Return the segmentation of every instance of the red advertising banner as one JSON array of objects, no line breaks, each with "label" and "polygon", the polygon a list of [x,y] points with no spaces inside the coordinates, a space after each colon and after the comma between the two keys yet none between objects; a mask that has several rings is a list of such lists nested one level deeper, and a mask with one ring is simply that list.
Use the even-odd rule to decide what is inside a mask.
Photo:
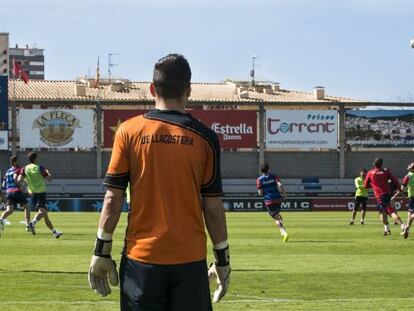
[{"label": "red advertising banner", "polygon": [[103,123],[103,130],[104,134],[103,136],[104,144],[104,148],[112,148],[114,136],[116,131],[122,122],[130,118],[143,114],[147,111],[143,110],[104,110],[103,115],[104,122]]},{"label": "red advertising banner", "polygon": [[[257,119],[255,111],[234,111],[229,110],[225,111],[203,110],[191,110],[190,113],[208,127],[214,130],[217,134],[219,138],[221,148],[256,148],[257,144]],[[117,129],[122,122],[132,117],[143,114],[147,111],[141,110],[105,110],[103,115],[104,119],[104,148],[112,148],[114,135]]]},{"label": "red advertising banner", "polygon": [[194,110],[190,113],[196,118],[216,132],[219,138],[221,148],[257,148],[257,118],[256,111],[248,111],[226,110],[222,111],[206,110]]}]

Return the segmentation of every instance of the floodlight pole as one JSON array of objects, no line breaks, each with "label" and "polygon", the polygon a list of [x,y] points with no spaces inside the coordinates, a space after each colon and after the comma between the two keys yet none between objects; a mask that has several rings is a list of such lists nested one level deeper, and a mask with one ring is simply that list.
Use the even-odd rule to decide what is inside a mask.
[{"label": "floodlight pole", "polygon": [[96,102],[96,107],[95,105],[96,114],[95,112],[96,118],[96,177],[98,178],[102,178],[102,137],[101,133],[102,127],[102,107],[100,101],[99,86],[98,86]]},{"label": "floodlight pole", "polygon": [[[13,71],[13,80],[12,78],[13,84],[12,98],[11,105],[11,115],[12,129],[11,136],[12,142],[11,147],[12,155],[17,155],[17,123],[16,125],[17,120],[16,93],[16,78]],[[13,59],[13,65],[14,63],[14,57]]]},{"label": "floodlight pole", "polygon": [[260,172],[260,168],[265,162],[265,131],[266,125],[265,114],[264,103],[265,102],[261,101],[258,103],[259,123],[258,127],[259,135],[259,167],[258,171]]},{"label": "floodlight pole", "polygon": [[256,55],[253,55],[252,60],[252,68],[250,72],[251,82],[251,87],[253,88],[255,85],[255,61],[257,57]]},{"label": "floodlight pole", "polygon": [[11,120],[12,124],[11,139],[11,147],[12,155],[17,155],[17,141],[16,143],[17,137],[17,123],[16,125],[17,119],[17,110],[15,97],[14,97],[11,102]]},{"label": "floodlight pole", "polygon": [[339,119],[338,126],[338,132],[339,154],[339,178],[343,179],[345,176],[346,167],[345,154],[346,137],[345,132],[346,131],[345,122],[346,111],[344,106],[341,102],[338,107],[338,115]]}]

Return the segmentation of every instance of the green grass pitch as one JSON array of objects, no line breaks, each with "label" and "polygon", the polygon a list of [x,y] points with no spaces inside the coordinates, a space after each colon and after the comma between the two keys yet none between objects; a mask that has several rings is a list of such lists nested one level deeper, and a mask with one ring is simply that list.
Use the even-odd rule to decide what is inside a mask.
[{"label": "green grass pitch", "polygon": [[[290,238],[289,243],[282,243],[279,232],[267,213],[227,213],[232,267],[231,288],[223,301],[214,305],[214,310],[259,310],[414,310],[414,234],[407,240],[402,239],[397,226],[391,225],[392,235],[386,238],[382,234],[383,228],[376,213],[369,212],[366,226],[361,226],[358,221],[354,226],[348,226],[349,212],[290,212],[283,215]],[[38,223],[36,237],[24,232],[24,226],[19,223],[23,216],[21,212],[13,214],[10,218],[12,225],[7,226],[0,239],[0,310],[10,311],[15,310],[119,310],[119,289],[115,288],[111,296],[102,299],[88,288],[87,275],[99,215],[95,213],[52,213],[51,218],[56,227],[64,231],[64,236],[56,241],[43,223]],[[118,263],[127,216],[123,215],[116,231],[113,254]]]}]

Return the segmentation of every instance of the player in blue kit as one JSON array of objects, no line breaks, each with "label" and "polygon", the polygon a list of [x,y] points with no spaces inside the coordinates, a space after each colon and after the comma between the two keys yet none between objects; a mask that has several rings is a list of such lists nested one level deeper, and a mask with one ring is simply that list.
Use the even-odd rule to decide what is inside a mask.
[{"label": "player in blue kit", "polygon": [[278,176],[269,172],[269,165],[265,163],[261,168],[262,176],[256,179],[256,184],[258,191],[259,195],[263,196],[265,205],[270,215],[274,220],[280,231],[282,236],[283,242],[288,242],[289,236],[284,227],[283,222],[282,216],[280,215],[281,205],[282,201],[286,198],[286,193],[283,186],[281,181]]},{"label": "player in blue kit", "polygon": [[7,171],[4,177],[2,182],[2,186],[6,191],[6,209],[0,216],[0,234],[4,230],[4,226],[6,218],[12,214],[15,208],[19,204],[23,208],[25,212],[26,226],[26,231],[35,234],[34,228],[30,222],[30,210],[28,205],[27,200],[18,182],[17,183],[17,178],[20,173],[21,169],[18,165],[18,157],[13,155],[10,159],[10,163],[11,167]]}]

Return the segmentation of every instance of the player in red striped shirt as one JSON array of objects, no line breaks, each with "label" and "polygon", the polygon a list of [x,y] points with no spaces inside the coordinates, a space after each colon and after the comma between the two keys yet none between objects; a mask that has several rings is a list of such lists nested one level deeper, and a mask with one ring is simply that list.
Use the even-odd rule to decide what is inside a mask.
[{"label": "player in red striped shirt", "polygon": [[372,188],[377,202],[377,208],[380,214],[380,218],[384,225],[384,236],[391,234],[388,221],[388,215],[392,217],[396,223],[400,225],[402,231],[404,231],[405,227],[400,218],[395,208],[391,204],[392,190],[391,192],[390,183],[397,189],[402,189],[400,184],[398,180],[387,168],[383,168],[383,160],[380,158],[376,158],[374,161],[374,168],[368,172],[364,181],[364,186],[367,188]]}]

